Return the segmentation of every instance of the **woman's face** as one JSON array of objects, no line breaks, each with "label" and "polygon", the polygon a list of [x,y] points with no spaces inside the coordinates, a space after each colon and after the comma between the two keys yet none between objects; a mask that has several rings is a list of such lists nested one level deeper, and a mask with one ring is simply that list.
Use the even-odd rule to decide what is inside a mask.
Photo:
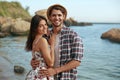
[{"label": "woman's face", "polygon": [[37,30],[38,34],[44,35],[42,34],[47,34],[47,30],[48,28],[47,24],[45,20],[41,20],[39,23]]}]

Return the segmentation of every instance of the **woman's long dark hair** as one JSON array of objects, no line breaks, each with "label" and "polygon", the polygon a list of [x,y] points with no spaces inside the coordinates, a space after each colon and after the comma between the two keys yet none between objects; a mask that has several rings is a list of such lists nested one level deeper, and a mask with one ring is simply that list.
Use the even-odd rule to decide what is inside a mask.
[{"label": "woman's long dark hair", "polygon": [[27,39],[26,44],[25,50],[28,51],[32,51],[32,45],[34,40],[37,33],[37,29],[39,25],[39,23],[41,20],[45,20],[47,24],[47,19],[45,17],[38,15],[34,15],[36,16],[33,16],[31,21],[29,34]]}]

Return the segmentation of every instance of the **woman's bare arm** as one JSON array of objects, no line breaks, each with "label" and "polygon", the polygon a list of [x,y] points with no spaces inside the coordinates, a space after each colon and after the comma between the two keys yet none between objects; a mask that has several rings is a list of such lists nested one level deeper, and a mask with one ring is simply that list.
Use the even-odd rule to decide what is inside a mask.
[{"label": "woman's bare arm", "polygon": [[39,48],[40,46],[40,50],[42,55],[45,60],[46,64],[50,67],[53,67],[54,63],[54,46],[51,46],[51,48],[49,48],[49,45],[46,39],[44,38],[42,38],[39,43],[40,44]]}]

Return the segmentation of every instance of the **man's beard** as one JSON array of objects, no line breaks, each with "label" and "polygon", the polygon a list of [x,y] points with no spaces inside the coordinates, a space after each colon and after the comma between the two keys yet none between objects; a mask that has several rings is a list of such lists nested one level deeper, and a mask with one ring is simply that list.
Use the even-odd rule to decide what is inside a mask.
[{"label": "man's beard", "polygon": [[61,27],[62,23],[58,24],[60,25],[55,25],[53,22],[53,26],[56,27]]}]

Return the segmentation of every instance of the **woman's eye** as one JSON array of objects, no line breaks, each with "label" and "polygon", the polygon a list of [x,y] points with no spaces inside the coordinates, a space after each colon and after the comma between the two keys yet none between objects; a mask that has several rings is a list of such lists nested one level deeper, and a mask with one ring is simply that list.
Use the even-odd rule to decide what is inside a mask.
[{"label": "woman's eye", "polygon": [[41,27],[40,24],[39,27]]}]

